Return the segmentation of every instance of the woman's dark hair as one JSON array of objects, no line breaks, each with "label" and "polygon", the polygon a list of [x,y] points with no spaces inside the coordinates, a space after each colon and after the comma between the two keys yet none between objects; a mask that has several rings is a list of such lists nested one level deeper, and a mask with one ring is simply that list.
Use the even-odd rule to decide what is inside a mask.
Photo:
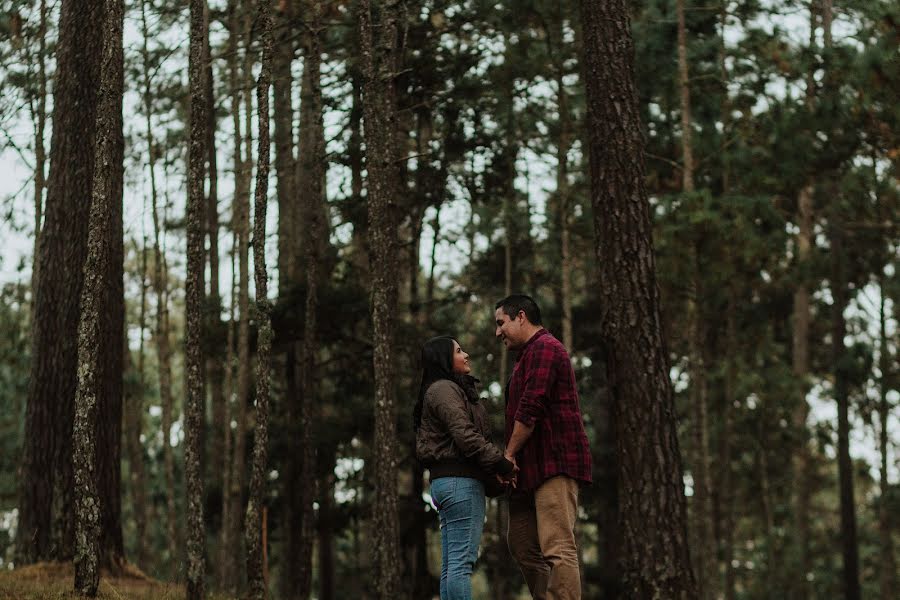
[{"label": "woman's dark hair", "polygon": [[453,359],[455,338],[448,336],[439,336],[429,340],[423,345],[421,354],[422,370],[422,378],[416,404],[413,413],[415,430],[420,427],[425,394],[428,389],[434,382],[445,379],[455,382],[462,387],[470,401],[476,402],[478,397],[475,387],[475,379],[467,375],[460,375],[453,372]]}]

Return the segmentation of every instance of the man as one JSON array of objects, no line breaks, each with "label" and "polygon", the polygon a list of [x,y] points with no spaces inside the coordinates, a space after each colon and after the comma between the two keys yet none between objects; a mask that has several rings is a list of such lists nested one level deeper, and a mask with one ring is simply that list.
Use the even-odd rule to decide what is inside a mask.
[{"label": "man", "polygon": [[539,307],[530,296],[514,294],[495,304],[496,334],[509,350],[519,351],[506,390],[506,458],[518,467],[518,478],[509,502],[509,524],[507,540],[511,553],[519,565],[533,598],[537,600],[567,600],[581,598],[580,574],[574,528],[576,520],[579,484],[592,482],[592,466],[588,442],[583,425],[572,365],[565,347],[542,326]]}]

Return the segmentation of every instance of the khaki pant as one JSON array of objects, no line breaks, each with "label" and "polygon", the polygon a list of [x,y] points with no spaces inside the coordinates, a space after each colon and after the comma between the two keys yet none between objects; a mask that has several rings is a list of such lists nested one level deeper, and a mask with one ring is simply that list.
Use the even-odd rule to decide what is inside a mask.
[{"label": "khaki pant", "polygon": [[574,530],[577,513],[578,481],[566,476],[557,476],[546,481],[532,493],[511,497],[509,504],[509,523],[507,538],[509,549],[521,570],[534,600],[576,600],[581,598],[581,584],[577,549]]}]

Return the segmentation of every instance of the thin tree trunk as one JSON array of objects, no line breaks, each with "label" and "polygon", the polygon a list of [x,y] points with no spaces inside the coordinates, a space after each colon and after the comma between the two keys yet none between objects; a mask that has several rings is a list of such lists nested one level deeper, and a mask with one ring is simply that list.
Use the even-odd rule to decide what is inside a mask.
[{"label": "thin tree trunk", "polygon": [[[687,298],[690,388],[692,444],[693,448],[692,466],[694,491],[691,511],[695,569],[700,599],[715,597],[716,589],[715,563],[711,500],[712,486],[710,481],[706,368],[704,355],[705,335],[704,321],[699,309],[702,304],[702,289],[700,279],[700,251],[696,243],[692,241],[690,253],[693,272]],[[681,109],[682,191],[686,194],[694,193],[694,166],[692,146],[692,124],[684,0],[677,0],[678,70]]]},{"label": "thin tree trunk", "polygon": [[234,234],[230,253],[231,271],[230,301],[226,348],[226,358],[224,378],[225,410],[225,425],[223,445],[224,463],[223,473],[222,524],[220,535],[218,567],[222,575],[220,579],[220,587],[228,590],[229,578],[225,567],[233,564],[232,545],[230,535],[232,529],[229,518],[231,511],[229,499],[230,495],[232,470],[231,461],[233,442],[232,424],[235,417],[235,408],[234,369],[235,355],[234,348],[236,327],[235,323],[237,292],[237,279],[236,258],[237,236]]},{"label": "thin tree trunk", "polygon": [[[812,458],[809,446],[807,422],[810,408],[806,398],[808,389],[809,353],[808,341],[811,316],[808,283],[808,272],[812,243],[814,182],[811,176],[798,193],[797,204],[796,269],[798,273],[795,279],[797,283],[793,300],[793,341],[792,366],[794,375],[797,379],[801,397],[793,418],[793,425],[800,434],[801,443],[795,454],[792,467],[794,471],[794,514],[796,542],[799,558],[800,572],[798,577],[794,577],[797,600],[806,600],[810,593],[807,577],[811,570],[811,561],[809,544]],[[811,112],[814,107],[816,86],[814,78],[815,69],[811,67],[807,73],[806,90],[806,109]],[[809,46],[811,52],[816,44],[817,2],[810,2],[810,31]]]},{"label": "thin tree trunk", "polygon": [[621,557],[625,596],[644,598],[693,599],[698,597],[689,557],[682,466],[676,431],[676,417],[665,346],[662,337],[648,197],[644,184],[643,148],[634,75],[634,53],[627,6],[623,0],[582,0],[580,13],[583,26],[583,65],[587,90],[590,169],[596,252],[599,270],[602,333],[607,352],[607,368],[617,440],[619,501],[623,544]]},{"label": "thin tree trunk", "polygon": [[[207,6],[205,50],[205,87],[204,92],[207,118],[206,143],[209,185],[206,212],[209,243],[209,262],[210,276],[207,335],[214,336],[220,331],[222,303],[220,292],[219,271],[219,235],[217,150],[215,140],[217,123],[215,107],[213,61],[209,38],[209,19]],[[210,383],[211,440],[209,445],[210,471],[212,478],[212,489],[216,494],[223,493],[222,479],[226,462],[223,450],[225,421],[225,402],[223,386],[223,363],[217,344],[206,356],[206,368]]]},{"label": "thin tree trunk", "polygon": [[[239,276],[238,303],[239,314],[237,352],[238,357],[236,429],[233,435],[233,453],[230,478],[228,523],[229,529],[228,562],[222,565],[226,570],[225,587],[227,591],[236,591],[241,581],[240,562],[236,559],[241,556],[242,498],[245,476],[247,413],[250,376],[249,327],[249,198],[251,146],[252,140],[250,124],[252,104],[249,93],[242,97],[240,93],[244,83],[250,79],[250,51],[249,9],[245,7],[243,19],[239,19],[237,0],[231,7],[229,22],[234,41],[229,43],[234,49],[231,59],[232,108],[235,134],[235,188],[233,221],[237,231]],[[238,68],[237,57],[239,36],[245,39],[245,51],[243,72]],[[241,102],[243,98],[245,118],[243,141],[241,134]],[[240,27],[243,31],[242,35],[237,33]]]},{"label": "thin tree trunk", "polygon": [[45,142],[44,142],[46,119],[47,82],[46,65],[47,50],[46,46],[47,30],[47,9],[46,0],[40,0],[39,11],[38,41],[39,47],[36,61],[38,66],[38,84],[37,107],[30,103],[35,129],[35,158],[34,191],[35,224],[34,229],[33,263],[31,289],[32,297],[32,319],[34,314],[34,305],[36,293],[36,287],[39,276],[40,234],[42,221],[44,188],[46,187],[45,171],[46,163]]},{"label": "thin tree trunk", "polygon": [[[86,0],[64,0],[60,5],[60,14],[49,173],[44,221],[40,235],[37,276],[34,292],[31,365],[25,421],[16,551],[16,564],[27,564],[42,560],[70,560],[74,553],[74,488],[72,435],[76,381],[79,304],[83,282],[83,268],[87,253],[87,239],[93,167],[94,135],[103,33],[103,6]],[[121,349],[121,338],[115,342]]]},{"label": "thin tree trunk", "polygon": [[336,596],[335,583],[335,559],[334,540],[335,526],[333,522],[334,504],[334,491],[335,481],[334,470],[335,456],[333,450],[321,458],[325,467],[321,473],[318,487],[319,491],[319,513],[317,525],[317,537],[319,576],[319,600],[335,600]]},{"label": "thin tree trunk", "polygon": [[721,473],[719,481],[722,511],[722,561],[724,565],[724,587],[723,594],[725,600],[735,600],[735,571],[732,563],[734,555],[734,502],[735,494],[732,488],[733,474],[731,465],[732,455],[732,435],[734,404],[736,400],[737,365],[737,339],[736,322],[737,300],[735,290],[730,287],[726,320],[726,339],[727,349],[726,369],[724,387],[724,412],[720,442],[720,451]]},{"label": "thin tree trunk", "polygon": [[[81,292],[81,312],[78,330],[78,363],[73,434],[75,493],[75,567],[74,590],[80,594],[95,598],[99,584],[101,560],[102,513],[116,509],[101,501],[101,478],[104,474],[96,450],[101,446],[100,404],[114,400],[103,396],[110,386],[103,378],[110,375],[102,366],[109,361],[121,363],[123,335],[119,336],[117,347],[119,360],[103,354],[105,328],[103,323],[111,312],[114,320],[124,315],[122,300],[110,296],[108,289],[122,290],[113,279],[117,273],[121,277],[121,262],[117,271],[113,262],[122,255],[116,251],[116,244],[122,245],[120,226],[115,225],[116,216],[121,221],[121,207],[115,205],[122,202],[123,166],[122,98],[124,89],[123,66],[123,32],[124,6],[121,0],[105,0],[104,5],[104,41],[98,97],[91,205],[88,235],[88,253],[83,267],[84,283]],[[119,406],[121,411],[121,383],[119,384]],[[121,369],[116,375],[121,380]]]},{"label": "thin tree trunk", "polygon": [[835,377],[834,394],[838,412],[838,459],[841,535],[843,566],[843,591],[846,600],[859,600],[861,597],[857,532],[853,483],[853,466],[849,451],[850,426],[849,421],[849,384],[843,364],[846,359],[846,350],[844,342],[846,327],[843,313],[847,306],[846,258],[844,254],[844,233],[839,222],[831,222],[831,236],[832,297],[832,362]]},{"label": "thin tree trunk", "polygon": [[203,517],[203,475],[201,470],[202,436],[204,420],[203,367],[201,343],[203,324],[202,308],[204,295],[203,276],[204,264],[203,221],[205,213],[204,178],[204,165],[206,157],[207,125],[204,77],[204,65],[206,37],[206,0],[190,0],[189,82],[190,94],[190,117],[187,228],[187,269],[185,299],[186,322],[185,341],[186,402],[185,407],[185,469],[187,512],[187,552],[186,593],[188,600],[201,600],[205,597],[204,578],[205,535]]},{"label": "thin tree trunk", "polygon": [[[137,388],[133,389],[126,405],[125,442],[128,455],[130,482],[130,493],[135,524],[137,553],[136,562],[139,567],[146,569],[149,563],[147,552],[149,543],[146,532],[148,517],[145,482],[146,476],[143,455],[143,449],[140,437],[143,431],[144,393],[145,387],[144,364],[144,333],[146,328],[147,262],[147,240],[145,235],[143,245],[140,249],[141,259],[141,289],[139,315],[139,341],[137,365]],[[125,360],[130,362],[130,353],[126,335],[123,342]],[[136,251],[139,246],[135,243]],[[130,369],[126,366],[126,372]]]},{"label": "thin tree trunk", "polygon": [[887,395],[892,367],[886,327],[885,292],[883,277],[880,282],[879,326],[880,332],[879,364],[880,376],[879,380],[880,398],[878,407],[880,464],[879,469],[879,493],[880,491],[878,518],[879,544],[879,587],[881,600],[889,600],[897,591],[897,572],[892,539],[893,520],[889,505],[888,458],[889,448],[888,421],[890,405]]},{"label": "thin tree trunk", "polygon": [[257,84],[258,126],[258,144],[253,234],[256,311],[258,330],[256,384],[256,420],[249,501],[246,513],[245,534],[249,596],[255,600],[262,600],[268,597],[262,517],[264,509],[268,453],[269,397],[269,382],[272,338],[271,305],[268,299],[268,278],[265,261],[266,217],[267,211],[270,143],[269,128],[269,93],[273,50],[271,4],[268,0],[263,0],[259,5],[258,22],[261,28],[261,40],[262,46],[261,69]]},{"label": "thin tree trunk", "polygon": [[316,392],[316,384],[314,379],[317,343],[318,290],[321,283],[324,248],[327,241],[327,229],[324,185],[326,164],[320,67],[321,61],[321,3],[315,0],[304,3],[308,30],[304,37],[304,66],[301,105],[301,144],[299,150],[301,185],[305,199],[303,213],[306,230],[303,252],[296,260],[305,263],[306,292],[304,314],[303,342],[300,349],[299,372],[299,418],[300,434],[298,442],[300,452],[299,533],[300,552],[295,566],[297,588],[293,591],[300,600],[308,599],[312,592],[312,560],[315,547],[316,530],[313,506],[316,495],[316,444],[313,432],[317,427],[318,416]]},{"label": "thin tree trunk", "polygon": [[397,303],[397,279],[392,267],[396,244],[398,217],[395,206],[400,189],[398,167],[401,150],[398,138],[397,107],[395,79],[400,70],[400,39],[403,34],[403,1],[395,0],[382,4],[378,22],[373,24],[370,0],[360,0],[358,16],[362,62],[365,82],[363,99],[368,176],[368,211],[373,293],[371,303],[374,339],[375,406],[374,467],[375,494],[372,515],[373,548],[376,597],[380,600],[395,599],[400,588],[396,456],[396,414],[393,349],[394,325]]},{"label": "thin tree trunk", "polygon": [[166,485],[165,495],[166,505],[166,545],[171,576],[176,576],[178,539],[177,519],[175,505],[175,475],[173,450],[170,442],[173,419],[173,410],[171,364],[171,354],[169,335],[167,276],[166,262],[160,243],[161,226],[158,210],[158,194],[155,175],[157,148],[154,141],[151,119],[152,111],[152,92],[150,74],[152,70],[147,43],[150,35],[146,12],[146,1],[141,1],[143,94],[148,153],[148,166],[150,178],[151,206],[154,235],[154,271],[153,284],[156,295],[156,325],[154,335],[157,353],[158,379],[161,407],[161,425],[163,436],[163,466]]}]

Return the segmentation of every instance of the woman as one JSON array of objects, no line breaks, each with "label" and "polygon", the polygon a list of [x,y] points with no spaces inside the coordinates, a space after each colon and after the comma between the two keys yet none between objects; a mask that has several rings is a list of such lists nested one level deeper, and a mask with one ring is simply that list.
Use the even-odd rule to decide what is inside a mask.
[{"label": "woman", "polygon": [[469,600],[471,596],[471,577],[481,538],[485,513],[485,483],[497,483],[498,478],[510,483],[516,468],[490,440],[490,430],[485,408],[480,402],[475,387],[477,380],[469,375],[468,356],[453,337],[441,336],[429,340],[422,348],[423,375],[417,403],[414,412],[417,457],[430,472],[432,499],[439,512],[442,544],[442,567],[440,585],[440,600]]}]

